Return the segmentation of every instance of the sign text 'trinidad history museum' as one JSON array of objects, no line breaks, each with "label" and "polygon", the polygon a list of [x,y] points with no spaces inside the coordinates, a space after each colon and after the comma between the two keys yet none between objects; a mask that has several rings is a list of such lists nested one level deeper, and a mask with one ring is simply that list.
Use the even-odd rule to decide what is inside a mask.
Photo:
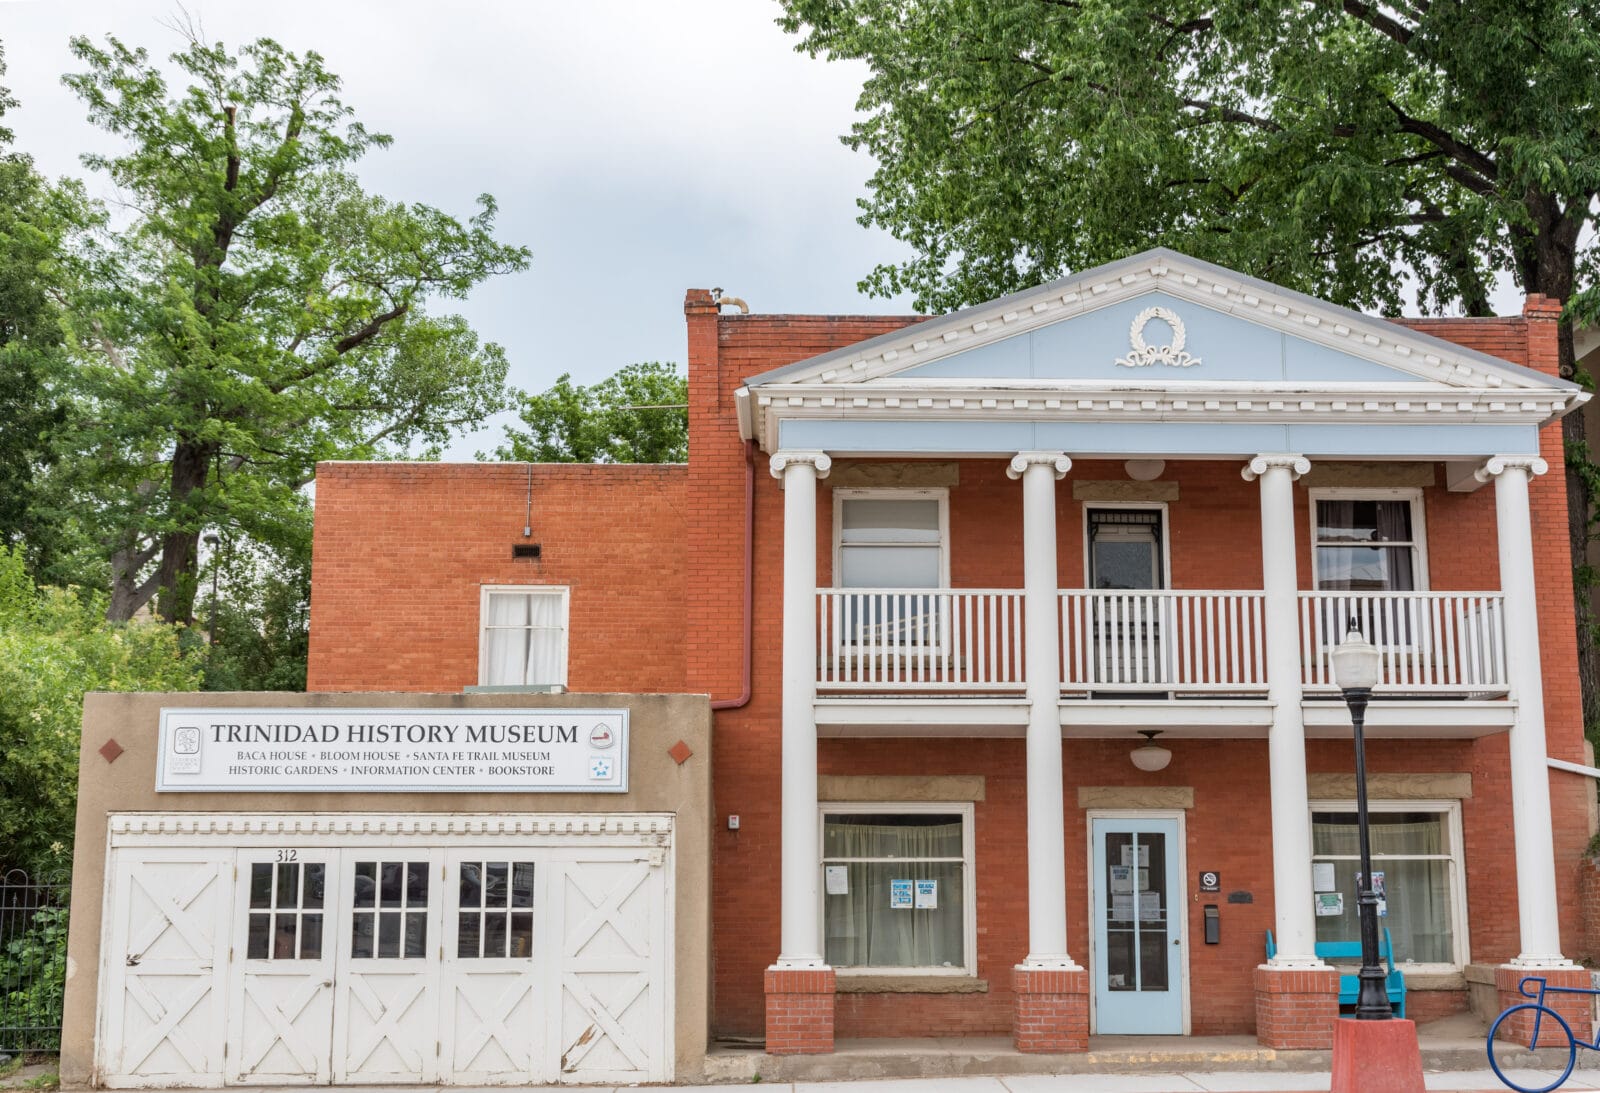
[{"label": "sign text 'trinidad history museum'", "polygon": [[522,709],[457,711],[440,709],[212,708],[162,710],[157,785],[158,792],[627,792],[628,710]]}]

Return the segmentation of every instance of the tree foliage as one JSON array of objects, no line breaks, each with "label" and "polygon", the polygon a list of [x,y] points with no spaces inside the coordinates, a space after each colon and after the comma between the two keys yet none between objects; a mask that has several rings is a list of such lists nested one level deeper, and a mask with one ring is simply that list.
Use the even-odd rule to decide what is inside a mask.
[{"label": "tree foliage", "polygon": [[911,290],[924,307],[950,309],[1122,256],[1157,242],[1349,305],[1394,310],[1401,304],[1396,268],[1412,274],[1422,306],[1487,314],[1492,278],[1506,271],[1525,289],[1567,300],[1577,279],[1593,282],[1595,248],[1581,235],[1594,216],[1600,164],[1600,4],[1567,0],[1449,0],[1415,4],[1286,0],[998,0],[978,5],[951,0],[784,0],[784,23],[811,53],[866,61],[871,70],[848,143],[878,160],[862,218],[912,245],[914,257],[873,271],[864,286],[880,294]]},{"label": "tree foliage", "polygon": [[263,550],[247,542],[239,545],[223,544],[213,552],[205,568],[216,577],[214,599],[210,588],[202,588],[198,623],[207,630],[203,690],[215,691],[305,690],[309,645],[310,559],[308,553],[287,554]]},{"label": "tree foliage", "polygon": [[687,381],[670,362],[643,362],[628,365],[597,385],[573,385],[570,374],[563,374],[551,388],[541,394],[523,394],[518,413],[525,428],[507,427],[508,442],[496,451],[496,458],[530,462],[563,462],[654,463],[687,461]]},{"label": "tree foliage", "polygon": [[[0,547],[24,545],[34,566],[50,568],[61,542],[61,526],[42,517],[36,502],[36,478],[49,458],[49,433],[60,421],[60,408],[45,382],[51,370],[60,366],[63,349],[62,317],[59,301],[66,236],[82,223],[88,212],[80,188],[68,183],[52,186],[37,173],[30,158],[10,149],[12,132],[0,125],[0,423]],[[0,119],[17,102],[0,86]],[[5,72],[4,55],[0,50],[0,76]]]},{"label": "tree foliage", "polygon": [[72,307],[74,361],[62,384],[71,401],[60,450],[78,455],[57,477],[60,491],[87,519],[112,568],[109,617],[126,620],[151,600],[164,621],[191,622],[196,591],[199,537],[207,527],[291,555],[307,547],[310,505],[304,491],[318,460],[376,458],[436,450],[459,427],[504,408],[506,361],[499,346],[482,343],[462,318],[428,313],[429,300],[459,298],[488,277],[526,267],[527,252],[494,239],[495,203],[485,194],[477,214],[464,222],[428,205],[397,203],[365,192],[349,171],[361,155],[390,141],[362,126],[338,97],[340,83],[316,53],[296,54],[265,38],[232,52],[193,37],[170,59],[189,84],[174,94],[144,50],[75,38],[71,48],[86,70],[64,79],[87,105],[91,121],[127,144],[120,154],[83,157],[126,194],[127,216],[81,248]]},{"label": "tree foliage", "polygon": [[47,872],[70,860],[74,824],[83,697],[88,691],[194,691],[200,680],[200,661],[179,655],[179,630],[147,621],[121,625],[105,622],[105,594],[35,585],[19,551],[0,549],[0,871],[19,866],[34,872]]}]

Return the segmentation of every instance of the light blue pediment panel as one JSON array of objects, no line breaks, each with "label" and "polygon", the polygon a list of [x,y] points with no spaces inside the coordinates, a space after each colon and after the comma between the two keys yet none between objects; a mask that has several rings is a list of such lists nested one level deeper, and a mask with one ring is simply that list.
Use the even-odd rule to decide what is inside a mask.
[{"label": "light blue pediment panel", "polygon": [[[1416,383],[1417,377],[1236,316],[1160,292],[1152,292],[898,373],[895,378],[987,379],[1173,382],[1179,381],[1213,382],[1224,381],[1315,383]],[[1156,362],[1139,368],[1117,364],[1118,359],[1130,359],[1130,326],[1140,313],[1153,306],[1168,309],[1183,323],[1185,335],[1182,351],[1199,361],[1185,368]],[[1144,342],[1151,347],[1173,346],[1175,332],[1165,320],[1152,316],[1141,330]]]}]

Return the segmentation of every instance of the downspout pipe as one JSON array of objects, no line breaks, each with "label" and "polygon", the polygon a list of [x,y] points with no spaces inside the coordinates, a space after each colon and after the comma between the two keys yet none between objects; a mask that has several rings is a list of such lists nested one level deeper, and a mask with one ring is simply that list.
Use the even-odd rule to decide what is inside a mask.
[{"label": "downspout pipe", "polygon": [[742,708],[750,702],[752,690],[753,577],[754,503],[755,470],[758,445],[754,439],[744,441],[745,453],[745,508],[742,653],[742,690],[737,698],[713,700],[710,705],[712,711]]}]

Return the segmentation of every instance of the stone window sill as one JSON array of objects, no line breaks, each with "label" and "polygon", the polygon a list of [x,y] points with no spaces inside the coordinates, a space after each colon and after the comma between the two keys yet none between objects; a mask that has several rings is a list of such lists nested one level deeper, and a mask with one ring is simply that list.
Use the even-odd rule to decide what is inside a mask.
[{"label": "stone window sill", "polygon": [[987,993],[989,989],[987,980],[969,976],[895,975],[858,975],[838,974],[836,978],[836,993],[885,994],[950,994]]}]

